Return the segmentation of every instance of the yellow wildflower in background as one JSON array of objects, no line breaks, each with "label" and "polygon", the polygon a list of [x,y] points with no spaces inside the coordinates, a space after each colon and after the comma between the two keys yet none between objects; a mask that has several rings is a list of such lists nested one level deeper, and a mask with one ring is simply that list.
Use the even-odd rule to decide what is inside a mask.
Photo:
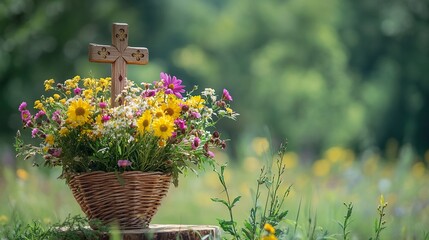
[{"label": "yellow wildflower in background", "polygon": [[265,229],[268,233],[272,234],[275,234],[275,230],[273,226],[271,224],[267,223],[265,223],[264,227],[264,231]]},{"label": "yellow wildflower in background", "polygon": [[269,223],[265,223],[264,228],[265,232],[266,230],[268,234],[267,235],[262,237],[261,240],[277,240],[277,237],[275,235],[275,231],[274,227],[270,224]]},{"label": "yellow wildflower in background", "polygon": [[7,216],[5,215],[0,215],[0,224],[6,224],[8,221],[9,220]]},{"label": "yellow wildflower in background", "polygon": [[282,161],[286,168],[288,169],[292,169],[296,167],[298,163],[298,155],[294,152],[287,152],[283,157]]},{"label": "yellow wildflower in background", "polygon": [[331,162],[328,160],[324,159],[320,159],[313,163],[313,174],[316,176],[321,177],[325,176],[329,174],[331,169]]},{"label": "yellow wildflower in background", "polygon": [[261,155],[267,151],[268,151],[269,147],[269,143],[267,139],[262,137],[257,137],[253,139],[251,144],[252,146],[252,148],[257,155]]},{"label": "yellow wildflower in background", "polygon": [[20,168],[16,170],[17,177],[22,180],[24,180],[24,181],[28,179],[28,172],[25,170]]}]

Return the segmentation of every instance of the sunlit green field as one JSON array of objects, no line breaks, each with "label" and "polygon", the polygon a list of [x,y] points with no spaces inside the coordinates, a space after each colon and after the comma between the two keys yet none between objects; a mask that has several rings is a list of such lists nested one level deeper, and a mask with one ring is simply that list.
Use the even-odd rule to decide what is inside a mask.
[{"label": "sunlit green field", "polygon": [[[293,223],[297,218],[300,205],[298,232],[297,236],[305,239],[310,227],[309,219],[316,224],[316,233],[328,232],[329,236],[343,240],[338,222],[342,222],[347,210],[343,203],[352,202],[354,207],[350,225],[351,239],[367,239],[374,235],[374,222],[378,216],[377,208],[381,194],[388,204],[385,220],[387,228],[382,232],[382,239],[423,239],[429,233],[429,175],[426,168],[428,157],[419,161],[408,145],[395,150],[393,154],[382,154],[387,158],[382,158],[380,154],[374,151],[356,153],[350,150],[338,147],[331,148],[313,162],[305,162],[295,152],[287,152],[283,159],[287,172],[283,190],[292,185],[291,191],[285,202],[285,207],[289,210],[288,217],[289,223]],[[37,220],[47,224],[60,221],[70,215],[83,214],[64,181],[56,179],[60,172],[29,167],[25,169],[3,169],[0,181],[0,224],[12,224],[18,219],[25,222]],[[212,202],[210,198],[223,198],[224,194],[216,174],[209,169],[198,176],[190,173],[180,181],[177,189],[173,185],[152,222],[171,224],[217,224],[217,218],[227,218],[227,211],[219,204]],[[241,201],[234,210],[235,216],[239,226],[248,217],[252,202],[252,191],[256,186],[256,179],[262,166],[270,161],[267,140],[260,138],[253,141],[246,156],[235,161],[220,153],[216,154],[219,162],[230,162],[224,174],[232,196],[242,195]]]}]

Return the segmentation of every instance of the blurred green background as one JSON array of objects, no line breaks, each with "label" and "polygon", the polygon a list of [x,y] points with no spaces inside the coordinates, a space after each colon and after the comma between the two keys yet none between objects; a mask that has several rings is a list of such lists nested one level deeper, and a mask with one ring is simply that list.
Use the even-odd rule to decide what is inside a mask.
[{"label": "blurred green background", "polygon": [[51,78],[62,81],[75,75],[101,77],[110,75],[110,64],[88,63],[87,53],[88,43],[111,44],[111,24],[116,21],[129,23],[130,45],[149,47],[151,64],[144,66],[129,66],[129,79],[150,82],[159,78],[160,70],[180,77],[190,89],[194,83],[201,87],[212,87],[219,91],[224,87],[229,89],[235,100],[233,106],[241,115],[238,122],[223,122],[223,127],[234,142],[230,148],[231,154],[239,155],[239,144],[246,144],[250,138],[260,135],[264,126],[268,127],[274,140],[289,139],[289,148],[305,155],[305,159],[310,160],[331,146],[338,145],[361,151],[373,147],[384,150],[391,139],[401,146],[409,142],[422,157],[429,146],[429,82],[428,76],[429,56],[429,3],[423,0],[339,1],[294,0],[280,1],[223,0],[209,1],[186,0],[182,1],[127,1],[3,0],[0,5],[0,84],[3,115],[0,119],[2,155],[13,155],[9,147],[14,135],[20,124],[17,107],[21,101],[32,102],[43,93],[43,80]]},{"label": "blurred green background", "polygon": [[[31,104],[43,94],[43,80],[53,78],[60,82],[76,75],[102,77],[110,75],[110,64],[88,63],[87,50],[89,43],[111,44],[111,24],[116,21],[129,23],[129,45],[148,47],[151,61],[145,66],[128,66],[128,78],[137,81],[151,82],[159,78],[159,72],[164,71],[177,76],[190,88],[195,83],[201,88],[212,87],[219,92],[226,87],[234,98],[232,106],[240,115],[238,120],[221,122],[222,131],[231,141],[228,146],[228,159],[245,168],[253,165],[246,162],[260,143],[260,137],[270,136],[274,148],[287,137],[291,153],[296,154],[295,160],[309,165],[300,166],[314,172],[315,177],[337,176],[330,171],[318,176],[326,167],[326,154],[334,147],[352,152],[354,161],[363,169],[377,155],[377,164],[393,164],[403,159],[407,161],[398,165],[402,170],[411,172],[410,184],[417,188],[406,194],[409,199],[415,194],[425,199],[429,194],[412,183],[424,184],[428,182],[426,168],[429,162],[429,67],[429,2],[422,0],[323,0],[264,0],[215,0],[211,1],[185,0],[144,1],[136,0],[119,1],[51,0],[1,0],[0,6],[0,99],[3,113],[0,119],[0,170],[19,167],[27,169],[30,163],[16,162],[12,146],[14,135],[21,125],[18,107],[23,100]],[[380,175],[366,186],[376,186],[385,178],[394,183],[406,178],[393,170],[388,174],[374,170],[371,176]],[[376,201],[379,190],[375,187],[370,200],[366,198],[361,201]],[[12,180],[5,175],[0,180],[7,183]]]}]

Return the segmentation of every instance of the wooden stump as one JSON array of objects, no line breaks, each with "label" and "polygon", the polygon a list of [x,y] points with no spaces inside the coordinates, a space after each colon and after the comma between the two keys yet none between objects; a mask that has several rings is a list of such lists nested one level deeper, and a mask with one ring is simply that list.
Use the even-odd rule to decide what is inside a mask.
[{"label": "wooden stump", "polygon": [[[216,240],[220,239],[220,231],[218,227],[214,226],[192,225],[162,225],[154,224],[150,225],[149,229],[135,230],[125,230],[120,232],[119,234],[123,240],[147,240],[151,239],[158,240],[167,240],[174,239],[191,240],[208,239]],[[113,231],[111,235],[116,234]]]},{"label": "wooden stump", "polygon": [[[127,230],[117,231],[112,231],[109,233],[103,233],[98,235],[97,239],[102,240],[111,240],[115,239],[128,240],[197,240],[203,239],[206,240],[220,240],[220,231],[219,227],[215,226],[203,225],[171,225],[155,224],[151,224],[148,229]],[[74,239],[89,239],[83,235],[78,232],[69,230],[61,229],[61,233],[68,232],[73,232],[75,237]]]}]

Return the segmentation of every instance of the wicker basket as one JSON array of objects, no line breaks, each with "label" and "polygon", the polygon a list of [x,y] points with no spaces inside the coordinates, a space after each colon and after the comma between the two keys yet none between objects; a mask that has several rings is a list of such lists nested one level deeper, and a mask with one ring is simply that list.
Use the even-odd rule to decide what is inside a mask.
[{"label": "wicker basket", "polygon": [[119,174],[111,172],[104,172],[99,171],[95,172],[73,175],[68,184],[71,189],[74,196],[83,211],[90,220],[95,219],[101,220],[105,224],[118,224],[121,229],[134,229],[147,228],[152,218],[156,212],[161,202],[162,198],[166,195],[171,183],[171,175],[160,173],[150,173],[135,171],[126,172]]}]

